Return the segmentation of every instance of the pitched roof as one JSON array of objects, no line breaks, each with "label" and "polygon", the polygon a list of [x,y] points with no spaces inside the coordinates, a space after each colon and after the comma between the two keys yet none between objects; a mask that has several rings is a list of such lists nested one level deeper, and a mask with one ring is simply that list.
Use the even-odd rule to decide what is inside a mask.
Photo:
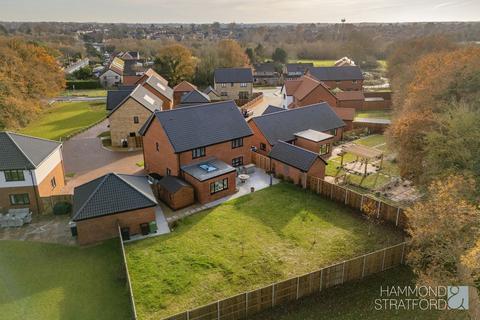
[{"label": "pitched roof", "polygon": [[144,82],[150,86],[165,97],[172,101],[173,101],[173,89],[167,85],[166,86],[162,80],[153,75],[152,75]]},{"label": "pitched roof", "polygon": [[158,185],[162,186],[163,188],[172,193],[174,193],[184,187],[190,187],[191,189],[191,185],[179,178],[174,176],[164,176],[158,183]]},{"label": "pitched roof", "polygon": [[[151,76],[155,76],[162,84],[167,85],[168,85],[168,80],[167,80],[156,72],[154,69],[150,68],[149,68],[145,71],[144,76],[147,78]],[[140,82],[140,79],[139,80]]]},{"label": "pitched roof", "polygon": [[152,112],[156,110],[161,110],[163,105],[163,101],[145,88],[141,85],[137,85],[137,86],[130,94],[127,98],[126,98],[110,112],[109,116],[121,107],[128,98],[132,98],[133,99]]},{"label": "pitched roof", "polygon": [[296,79],[294,80],[285,80],[284,84],[286,93],[289,96],[293,96],[294,93],[300,85],[301,84],[301,80],[300,79]]},{"label": "pitched roof", "polygon": [[208,86],[203,92],[208,95],[208,94],[212,93],[219,97],[220,96],[217,91],[214,90],[216,89],[212,88],[214,87]]},{"label": "pitched roof", "polygon": [[252,120],[263,134],[272,146],[279,140],[288,141],[295,139],[294,134],[304,130],[311,129],[322,132],[345,126],[345,123],[337,116],[328,103],[324,102],[299,108],[286,110],[282,112],[276,112],[252,118]]},{"label": "pitched roof", "polygon": [[219,68],[214,70],[214,79],[215,83],[252,83],[253,79],[252,68]]},{"label": "pitched roof", "polygon": [[335,107],[331,107],[338,116],[340,118],[345,121],[353,121],[356,113],[355,108],[351,108]]},{"label": "pitched roof", "polygon": [[74,191],[72,220],[77,221],[109,215],[144,208],[156,206],[157,202],[146,177],[142,176],[136,176],[112,173],[110,173],[82,185],[75,187]]},{"label": "pitched roof", "polygon": [[256,64],[254,66],[254,71],[257,72],[269,72],[273,73],[276,72],[276,64],[273,62],[266,62],[268,63],[264,63]]},{"label": "pitched roof", "polygon": [[313,67],[315,65],[312,63],[290,63],[286,65],[287,73],[301,73],[303,74],[307,68]]},{"label": "pitched roof", "polygon": [[291,144],[282,141],[278,141],[274,146],[270,152],[268,157],[282,162],[298,169],[302,171],[307,172],[311,167],[317,159],[321,159],[325,164],[324,160],[319,157],[319,155],[313,152]]},{"label": "pitched roof", "polygon": [[300,82],[298,86],[294,92],[293,91],[293,96],[299,101],[303,99],[308,95],[315,89],[320,86],[324,87],[329,93],[328,87],[327,89],[320,81],[319,81],[309,76],[308,76],[303,75],[299,80]]},{"label": "pitched roof", "polygon": [[38,138],[10,132],[6,131],[2,131],[0,134],[0,148],[1,152],[0,161],[0,170],[29,169],[35,169],[51,154],[58,148],[61,146],[61,143],[55,141]]},{"label": "pitched roof", "polygon": [[182,81],[173,88],[173,91],[176,92],[189,92],[197,89],[197,87],[189,82],[187,81]]},{"label": "pitched roof", "polygon": [[365,97],[362,91],[340,91],[335,94],[339,101],[340,100],[345,101],[362,100],[362,102],[365,98]]},{"label": "pitched roof", "polygon": [[110,90],[107,92],[107,96],[106,109],[109,111],[113,110],[116,107],[125,99],[128,97],[133,90],[133,87],[132,89],[124,90]]},{"label": "pitched roof", "polygon": [[181,152],[230,140],[237,138],[248,136],[253,134],[240,111],[235,102],[230,100],[213,103],[208,103],[154,113],[154,116],[150,118],[140,131],[140,135],[145,135],[152,120],[158,120],[162,126],[176,152]]},{"label": "pitched roof", "polygon": [[266,109],[263,111],[262,115],[270,114],[271,113],[284,111],[287,110],[276,106],[268,105]]},{"label": "pitched roof", "polygon": [[197,89],[194,90],[189,92],[183,95],[181,99],[181,104],[198,104],[207,103],[211,102],[210,97],[206,94],[202,92]]},{"label": "pitched roof", "polygon": [[321,81],[331,81],[354,80],[363,80],[364,78],[361,69],[357,66],[344,66],[340,67],[313,67],[308,69],[308,71],[312,76]]},{"label": "pitched roof", "polygon": [[126,76],[141,76],[145,72],[145,68],[144,68],[142,63],[141,63],[137,60],[125,60],[124,62],[123,75]]}]

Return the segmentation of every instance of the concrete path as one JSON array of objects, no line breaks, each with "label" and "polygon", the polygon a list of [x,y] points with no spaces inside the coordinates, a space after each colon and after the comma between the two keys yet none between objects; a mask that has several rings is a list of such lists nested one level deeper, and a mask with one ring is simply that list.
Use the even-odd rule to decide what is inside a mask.
[{"label": "concrete path", "polygon": [[98,135],[108,130],[108,120],[106,120],[69,140],[65,141],[63,145],[63,156],[66,175],[74,174],[73,178],[67,178],[67,185],[62,191],[65,193],[72,193],[74,187],[111,172],[140,175],[144,173],[143,168],[138,167],[136,163],[143,161],[143,156],[142,151],[124,152],[116,152],[105,149],[102,145]]}]

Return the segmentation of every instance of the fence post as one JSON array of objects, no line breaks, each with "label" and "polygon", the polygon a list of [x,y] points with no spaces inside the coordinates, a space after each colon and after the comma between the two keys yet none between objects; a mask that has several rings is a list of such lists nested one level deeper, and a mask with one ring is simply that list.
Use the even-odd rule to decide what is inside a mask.
[{"label": "fence post", "polygon": [[400,263],[403,264],[404,260],[404,254],[406,243],[406,242],[403,243],[402,252],[401,259]]},{"label": "fence post", "polygon": [[246,292],[245,295],[245,318],[249,317],[248,316],[248,292]]},{"label": "fence post", "polygon": [[275,299],[274,301],[275,288],[275,284],[272,284],[272,308],[274,305],[274,303]]},{"label": "fence post", "polygon": [[398,207],[397,210],[396,221],[395,225],[398,226],[399,216],[400,211],[400,207]]},{"label": "fence post", "polygon": [[345,272],[345,268],[346,262],[345,260],[343,264],[342,277],[342,285],[344,282]]},{"label": "fence post", "polygon": [[348,191],[345,187],[345,205],[347,205],[348,201]]},{"label": "fence post", "polygon": [[320,192],[319,190],[320,188],[319,189],[320,185],[320,179],[317,178],[317,194],[321,193]]},{"label": "fence post", "polygon": [[187,310],[187,320],[190,320],[190,316],[189,312],[191,311]]},{"label": "fence post", "polygon": [[333,192],[334,186],[335,185],[331,184],[330,183],[331,191],[330,196],[332,200],[333,198]]},{"label": "fence post", "polygon": [[361,198],[360,211],[364,210],[363,209],[364,196],[362,193]]},{"label": "fence post", "polygon": [[220,320],[220,300],[218,300],[217,303],[217,319]]},{"label": "fence post", "polygon": [[384,252],[382,263],[382,271],[384,271],[385,262],[386,254],[387,249],[385,247]]},{"label": "fence post", "polygon": [[362,272],[362,278],[364,278],[365,271],[366,261],[366,256],[368,255],[364,255],[363,265]]},{"label": "fence post", "polygon": [[299,297],[299,281],[300,277],[297,277],[297,285],[296,298],[298,301]]},{"label": "fence post", "polygon": [[377,220],[379,218],[380,214],[381,201],[376,200],[378,201],[377,210]]},{"label": "fence post", "polygon": [[325,269],[321,269],[320,278],[320,284],[319,291],[322,291],[323,279],[323,270]]}]

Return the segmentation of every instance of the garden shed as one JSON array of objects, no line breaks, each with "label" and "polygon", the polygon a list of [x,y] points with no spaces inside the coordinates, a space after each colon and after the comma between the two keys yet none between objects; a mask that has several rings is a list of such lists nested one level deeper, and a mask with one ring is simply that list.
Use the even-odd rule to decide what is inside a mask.
[{"label": "garden shed", "polygon": [[194,203],[194,189],[190,184],[179,178],[174,176],[164,176],[156,185],[157,196],[171,208],[175,210],[181,209]]}]

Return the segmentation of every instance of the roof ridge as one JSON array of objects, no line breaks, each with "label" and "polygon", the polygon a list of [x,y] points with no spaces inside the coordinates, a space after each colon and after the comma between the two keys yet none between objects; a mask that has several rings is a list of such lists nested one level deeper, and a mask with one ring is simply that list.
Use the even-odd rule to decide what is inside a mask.
[{"label": "roof ridge", "polygon": [[62,144],[61,142],[54,140],[38,137],[32,136],[17,132],[13,132],[8,130],[6,130],[2,132],[4,132],[8,134],[12,134],[29,138],[39,140],[56,143],[61,144]]},{"label": "roof ridge", "polygon": [[[108,173],[108,174],[104,176],[102,180],[92,192],[85,202],[83,204],[78,210],[75,215],[75,216],[72,217],[72,220],[76,219],[76,218],[79,214],[85,207],[93,197],[99,189],[105,182],[113,173]],[[92,181],[94,181],[93,179]]]},{"label": "roof ridge", "polygon": [[[316,103],[305,106],[300,107],[296,108],[289,109],[285,109],[281,112],[289,112],[302,109],[309,108],[319,105],[327,105],[331,107],[327,102],[318,102],[320,103]],[[266,114],[257,116],[252,118],[253,119],[262,117],[266,117],[272,115],[280,113],[280,110],[279,112],[271,113]]]},{"label": "roof ridge", "polygon": [[[151,201],[153,200],[141,190],[137,188],[137,187],[133,185],[123,178],[121,176],[122,174],[113,173],[116,177],[120,179],[129,186],[138,192],[148,200]],[[142,176],[129,175],[128,176],[136,177],[140,177]]]},{"label": "roof ridge", "polygon": [[[35,164],[25,153],[10,135],[13,132],[6,132],[7,137],[10,139],[15,146],[27,160],[34,168],[38,168],[37,167]],[[15,134],[14,132],[13,134]]]},{"label": "roof ridge", "polygon": [[206,107],[214,105],[219,104],[230,102],[236,103],[233,101],[235,100],[224,100],[220,101],[207,103],[203,103],[192,105],[187,106],[180,108],[176,108],[168,110],[162,111],[158,110],[155,112],[161,112],[164,114],[171,113],[177,111],[185,110],[186,109],[196,107],[194,108]]}]

